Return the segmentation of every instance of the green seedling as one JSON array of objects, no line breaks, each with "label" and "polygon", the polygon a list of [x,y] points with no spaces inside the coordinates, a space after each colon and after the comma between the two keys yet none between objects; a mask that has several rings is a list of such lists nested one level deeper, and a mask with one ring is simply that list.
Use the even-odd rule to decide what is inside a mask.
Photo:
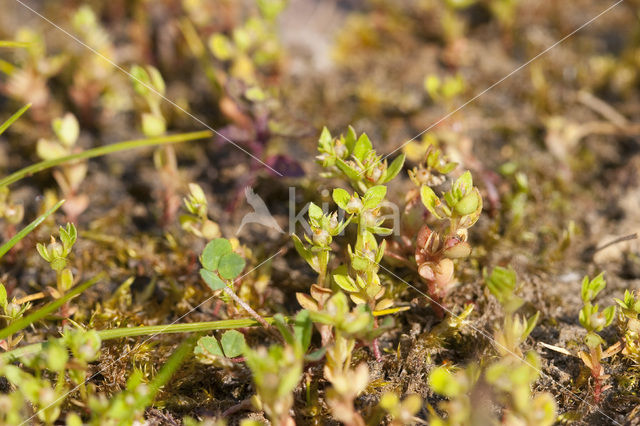
[{"label": "green seedling", "polygon": [[622,354],[637,364],[640,364],[640,321],[638,317],[640,313],[640,297],[637,297],[635,292],[626,290],[623,299],[614,299],[618,306],[618,324],[619,334],[623,336],[624,346],[622,350]]},{"label": "green seedling", "polygon": [[[318,283],[312,286],[310,296],[299,293],[297,297],[302,306],[312,311],[322,309],[327,299],[338,289],[347,293],[355,304],[365,304],[372,310],[383,310],[393,306],[393,300],[385,297],[385,289],[378,274],[379,264],[385,252],[386,242],[378,243],[375,235],[384,236],[391,234],[392,229],[384,227],[383,206],[388,191],[385,185],[399,173],[404,163],[404,155],[399,156],[389,165],[374,151],[366,133],[357,138],[354,129],[350,127],[346,136],[332,138],[328,130],[324,127],[319,140],[317,160],[328,170],[323,176],[339,176],[347,180],[357,192],[351,193],[341,188],[336,188],[332,195],[334,202],[350,216],[344,221],[338,221],[337,213],[325,214],[314,203],[309,206],[309,219],[313,238],[305,237],[311,246],[307,247],[294,235],[294,244],[298,252],[319,275]],[[349,263],[338,267],[330,273],[327,269],[330,257],[332,238],[341,233],[351,223],[358,224],[355,245],[348,244]],[[320,330],[325,345],[331,337],[326,327]],[[374,341],[374,353],[378,359],[380,355],[376,341]]]},{"label": "green seedling", "polygon": [[529,318],[518,315],[515,313],[524,303],[523,299],[517,296],[516,292],[518,288],[516,281],[516,273],[511,269],[496,267],[489,275],[485,270],[483,275],[488,288],[491,293],[501,304],[505,312],[503,323],[495,328],[494,337],[497,343],[496,347],[501,356],[506,356],[511,355],[521,358],[523,355],[520,347],[535,327],[539,316],[539,312]]},{"label": "green seedling", "polygon": [[[431,407],[431,411],[430,424],[433,426],[462,426],[472,424],[473,404],[470,395],[481,374],[481,371],[477,364],[472,363],[464,369],[459,369],[443,366],[434,369],[428,376],[428,383],[430,387],[434,392],[449,399],[439,404],[439,408],[447,414],[446,418],[439,417]],[[477,415],[481,413],[476,412]]]},{"label": "green seedling", "polygon": [[189,213],[180,216],[180,222],[183,229],[197,236],[208,240],[212,240],[221,236],[219,225],[208,218],[208,203],[204,192],[198,184],[194,183],[189,183],[189,195],[184,200],[185,206]]},{"label": "green seedling", "polygon": [[387,324],[377,328],[370,310],[363,303],[350,310],[348,300],[344,293],[338,292],[328,299],[324,310],[310,312],[311,319],[315,322],[331,327],[334,336],[333,341],[326,349],[326,361],[324,369],[324,377],[333,385],[326,393],[326,399],[334,417],[345,424],[350,425],[363,425],[364,421],[354,406],[354,400],[360,393],[364,391],[369,382],[368,367],[363,363],[355,368],[351,368],[351,357],[357,340],[372,341],[391,326]]},{"label": "green seedling", "polygon": [[[77,232],[76,228],[72,223],[68,223],[66,228],[59,227],[59,241],[52,236],[49,244],[38,243],[36,247],[38,252],[43,259],[48,262],[51,268],[56,274],[56,287],[47,286],[48,292],[56,299],[61,299],[73,286],[74,282],[74,278],[72,270],[69,266],[69,257],[77,238]],[[70,307],[68,303],[64,303],[61,307],[61,315],[65,320],[74,314],[76,308]]]},{"label": "green seedling", "polygon": [[148,110],[142,114],[142,130],[146,137],[157,137],[166,134],[166,122],[161,110],[162,99],[165,94],[166,88],[165,82],[160,73],[154,66],[147,66],[146,69],[135,64],[130,71],[132,78],[135,91],[142,97],[145,102]]},{"label": "green seedling", "polygon": [[[463,369],[441,366],[432,371],[428,378],[429,386],[437,393],[448,398],[446,402],[440,403],[440,409],[448,415],[443,418],[438,416],[431,407],[430,424],[436,426],[464,426],[476,424],[497,425],[519,425],[534,426],[541,425],[550,426],[554,424],[557,416],[557,406],[551,394],[545,392],[532,395],[531,387],[539,377],[540,365],[539,356],[531,350],[524,358],[506,357],[494,362],[484,369],[474,362]],[[491,400],[497,402],[502,409],[502,418],[498,419],[494,413],[487,408],[491,406]]]},{"label": "green seedling", "polygon": [[497,394],[497,400],[505,407],[501,423],[506,425],[543,426],[550,426],[556,423],[557,407],[552,395],[546,392],[533,395],[530,388],[540,376],[540,358],[535,352],[531,351],[526,354],[524,361],[516,358],[506,358],[494,363],[487,368],[484,375],[486,382],[492,385]]},{"label": "green seedling", "polygon": [[[54,170],[53,175],[60,188],[62,196],[67,200],[63,208],[71,222],[76,222],[78,217],[89,205],[89,197],[85,194],[79,193],[80,186],[87,174],[88,166],[86,162],[79,160],[63,164],[59,169]],[[82,152],[76,145],[80,132],[78,121],[73,114],[67,113],[63,117],[54,119],[51,125],[56,136],[55,140],[40,138],[36,146],[38,155],[42,160],[51,161]]]},{"label": "green seedling", "polygon": [[[167,124],[161,109],[161,104],[165,95],[166,87],[163,77],[155,67],[149,65],[145,68],[136,65],[131,68],[131,73],[135,91],[142,97],[148,110],[141,115],[143,134],[147,137],[159,137],[167,133]],[[179,208],[180,200],[177,194],[179,181],[177,161],[175,149],[169,145],[155,150],[153,156],[155,168],[159,172],[162,185],[162,225],[166,226],[173,222]]]},{"label": "green seedling", "polygon": [[274,425],[285,426],[294,426],[295,422],[289,413],[294,401],[293,391],[301,380],[303,369],[303,353],[296,346],[288,345],[273,345],[268,348],[262,347],[255,350],[249,348],[245,352],[245,360],[253,375],[257,395],[252,400],[256,408],[264,411]]},{"label": "green seedling", "polygon": [[482,211],[482,198],[478,189],[474,187],[471,173],[467,171],[454,181],[450,190],[438,197],[430,185],[434,180],[434,171],[443,176],[453,168],[453,164],[445,161],[437,150],[428,149],[425,162],[414,169],[410,176],[420,189],[420,199],[434,219],[440,220],[440,227],[434,231],[427,224],[421,228],[416,239],[415,258],[419,275],[426,281],[429,295],[435,302],[437,312],[441,311],[440,305],[444,297],[450,292],[454,285],[454,260],[467,258],[471,252],[471,246],[467,241],[469,228],[475,224]]},{"label": "green seedling", "polygon": [[[15,297],[10,302],[7,296],[7,292],[4,284],[0,283],[0,317],[4,320],[6,328],[10,326],[14,323],[22,318],[27,310],[31,307],[30,303],[19,304]],[[18,346],[24,336],[23,334],[13,335],[15,333],[11,333],[1,339],[0,340],[0,346],[3,350],[8,351]]]},{"label": "green seedling", "polygon": [[609,376],[605,374],[604,368],[602,365],[602,360],[616,353],[619,349],[619,344],[614,345],[603,351],[602,346],[605,342],[598,333],[611,324],[614,318],[616,309],[614,305],[601,310],[598,305],[592,303],[598,294],[606,287],[606,283],[603,272],[590,281],[587,275],[584,277],[581,288],[581,296],[584,305],[579,314],[579,320],[581,325],[586,329],[587,334],[583,340],[590,352],[579,351],[578,355],[590,370],[593,381],[593,395],[596,403],[600,401],[601,393],[611,386],[603,386],[603,384]]},{"label": "green seedling", "polygon": [[217,291],[221,290],[232,299],[266,328],[270,328],[270,326],[262,317],[233,291],[233,281],[239,277],[243,270],[246,264],[245,259],[233,251],[233,248],[229,240],[222,238],[218,238],[211,241],[206,245],[200,258],[202,266],[199,274],[212,291]]}]

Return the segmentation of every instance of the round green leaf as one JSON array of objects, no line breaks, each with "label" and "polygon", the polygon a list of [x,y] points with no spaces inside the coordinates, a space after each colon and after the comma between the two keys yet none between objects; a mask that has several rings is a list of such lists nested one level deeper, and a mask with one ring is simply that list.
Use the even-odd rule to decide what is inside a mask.
[{"label": "round green leaf", "polygon": [[227,239],[221,238],[217,238],[208,243],[203,251],[201,258],[201,262],[204,268],[214,272],[218,269],[219,263],[221,257],[232,252],[232,248],[231,244]]},{"label": "round green leaf", "polygon": [[222,348],[226,357],[230,358],[234,358],[242,355],[245,349],[245,339],[243,334],[235,330],[229,330],[223,334],[221,340]]},{"label": "round green leaf", "polygon": [[232,252],[225,255],[220,259],[218,267],[218,271],[221,277],[227,279],[234,279],[241,273],[245,266],[245,261],[242,257],[237,254]]},{"label": "round green leaf", "polygon": [[227,284],[214,272],[201,268],[200,270],[200,274],[203,279],[210,288],[215,291],[224,288]]}]

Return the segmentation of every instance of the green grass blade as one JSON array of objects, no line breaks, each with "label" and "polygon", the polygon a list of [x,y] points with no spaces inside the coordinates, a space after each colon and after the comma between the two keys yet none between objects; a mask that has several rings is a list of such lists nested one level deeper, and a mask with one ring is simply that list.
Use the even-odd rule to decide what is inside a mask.
[{"label": "green grass blade", "polygon": [[30,103],[24,106],[10,117],[10,118],[1,125],[0,126],[0,135],[2,135],[7,128],[12,124],[19,118],[31,107]]},{"label": "green grass blade", "polygon": [[35,173],[69,162],[93,158],[117,152],[144,147],[184,142],[211,137],[213,133],[207,130],[182,134],[135,140],[128,141],[111,144],[95,148],[78,153],[56,159],[43,161],[21,169],[0,180],[0,187],[5,187]]},{"label": "green grass blade", "polygon": [[0,339],[3,339],[25,328],[39,320],[56,311],[65,303],[74,297],[80,294],[107,275],[103,273],[73,288],[62,297],[48,304],[43,307],[11,324],[0,331]]},{"label": "green grass blade", "polygon": [[[251,318],[245,319],[223,320],[216,321],[152,326],[144,326],[103,330],[97,332],[101,340],[107,340],[126,337],[130,337],[159,334],[181,333],[192,332],[200,332],[227,329],[234,329],[248,327],[260,326],[259,322]],[[21,347],[4,353],[0,353],[0,361],[4,360],[12,362],[23,356],[37,353],[46,348],[49,342],[42,342]],[[267,317],[265,321],[272,323],[274,319]]]},{"label": "green grass blade", "polygon": [[[251,318],[239,319],[204,322],[187,323],[152,326],[143,326],[124,328],[111,329],[98,331],[99,336],[104,340],[126,337],[131,337],[147,335],[209,331],[225,329],[234,329],[247,327],[260,326],[259,322]],[[273,323],[273,318],[264,318],[269,324]]]},{"label": "green grass blade", "polygon": [[0,247],[0,258],[2,258],[10,249],[38,226],[49,216],[59,209],[61,205],[65,202],[65,200],[61,200],[40,216],[33,221]]}]

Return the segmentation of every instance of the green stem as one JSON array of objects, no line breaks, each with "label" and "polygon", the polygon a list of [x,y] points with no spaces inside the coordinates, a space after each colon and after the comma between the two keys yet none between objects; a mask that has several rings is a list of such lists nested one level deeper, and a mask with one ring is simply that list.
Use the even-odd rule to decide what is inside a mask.
[{"label": "green stem", "polygon": [[48,160],[37,163],[19,170],[0,180],[0,188],[7,186],[35,173],[66,163],[81,160],[93,158],[117,152],[149,146],[153,146],[190,141],[207,138],[214,134],[210,131],[202,131],[159,137],[127,141],[106,145],[52,160]]},{"label": "green stem", "polygon": [[66,200],[61,200],[44,213],[37,218],[15,235],[8,241],[0,247],[0,258],[2,258],[10,249],[38,226],[49,216],[55,212]]}]

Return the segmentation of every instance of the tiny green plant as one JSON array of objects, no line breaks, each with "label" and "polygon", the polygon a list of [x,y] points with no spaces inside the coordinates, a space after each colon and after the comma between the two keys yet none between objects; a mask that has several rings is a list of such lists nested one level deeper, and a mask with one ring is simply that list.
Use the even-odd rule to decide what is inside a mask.
[{"label": "tiny green plant", "polygon": [[623,336],[624,346],[622,350],[622,354],[636,363],[640,365],[640,319],[637,317],[640,313],[640,297],[637,297],[634,291],[625,290],[623,299],[614,299],[618,306],[618,322],[619,334]]},{"label": "tiny green plant", "polygon": [[[355,304],[366,304],[372,310],[386,309],[393,305],[393,300],[385,297],[385,291],[378,273],[379,264],[385,252],[386,240],[378,243],[376,236],[390,235],[393,230],[383,226],[385,221],[382,210],[387,192],[385,184],[399,174],[404,162],[404,155],[400,155],[390,165],[377,154],[365,133],[358,137],[351,126],[346,135],[334,139],[325,127],[319,140],[317,161],[327,170],[324,177],[339,176],[348,181],[356,192],[351,193],[341,188],[335,188],[332,195],[334,202],[350,216],[344,221],[338,221],[337,212],[325,214],[321,208],[312,203],[309,207],[309,220],[313,238],[305,236],[311,247],[306,247],[297,236],[293,236],[294,244],[298,252],[319,275],[317,283],[311,287],[311,297],[301,293],[296,294],[303,307],[312,310],[321,310],[325,302],[334,292],[332,284],[348,294]],[[356,241],[348,245],[349,263],[340,266],[331,272],[327,270],[330,259],[332,238],[342,233],[351,222],[357,224]],[[331,340],[327,328],[323,326],[321,333],[324,344]],[[380,357],[377,341],[373,341],[373,348],[376,358]]]},{"label": "tiny green plant", "polygon": [[602,360],[614,354],[618,349],[618,345],[614,345],[603,352],[602,345],[606,343],[598,333],[611,324],[614,318],[616,309],[615,305],[600,310],[599,304],[593,304],[594,300],[601,291],[606,287],[606,282],[602,273],[590,280],[588,276],[584,277],[581,288],[581,297],[584,305],[579,314],[579,318],[580,324],[584,327],[587,332],[584,342],[588,349],[588,352],[580,351],[578,354],[586,366],[590,369],[593,382],[593,396],[596,403],[600,401],[602,392],[606,390],[609,386],[603,386],[603,384],[609,376],[605,374],[604,368],[602,364]]},{"label": "tiny green plant", "polygon": [[455,164],[444,160],[439,150],[430,147],[426,154],[425,161],[414,169],[410,174],[412,181],[419,187],[420,199],[435,220],[439,221],[439,225],[435,230],[426,224],[419,230],[416,241],[415,256],[419,275],[426,281],[429,295],[435,302],[436,312],[441,312],[440,304],[444,298],[454,287],[454,260],[467,258],[471,253],[471,247],[468,241],[468,229],[476,223],[482,211],[482,198],[479,191],[473,184],[471,173],[467,171],[454,181],[450,190],[445,192],[439,197],[431,187],[442,182],[443,178],[455,168]]},{"label": "tiny green plant", "polygon": [[203,189],[197,183],[189,183],[189,195],[184,198],[184,203],[188,213],[180,216],[180,222],[183,229],[197,236],[208,240],[212,240],[221,236],[219,225],[208,217],[208,203]]},{"label": "tiny green plant", "polygon": [[256,395],[253,399],[253,403],[257,408],[262,409],[275,426],[294,426],[295,422],[289,413],[294,401],[293,392],[301,380],[303,369],[303,352],[299,346],[287,344],[283,345],[273,345],[268,348],[260,347],[256,350],[248,349],[244,352],[247,365],[251,370],[256,388]]},{"label": "tiny green plant", "polygon": [[[87,195],[79,192],[81,183],[84,181],[89,167],[85,161],[78,160],[63,164],[60,168],[53,171],[53,175],[61,190],[62,198],[67,199],[63,209],[67,215],[70,222],[76,222],[78,217],[89,205],[89,199]],[[56,136],[55,140],[41,138],[37,141],[37,155],[43,160],[48,161],[66,157],[72,154],[80,153],[81,149],[76,145],[80,134],[80,128],[76,118],[72,113],[67,113],[63,117],[54,119],[51,125]]]},{"label": "tiny green plant", "polygon": [[[36,247],[38,252],[42,258],[50,264],[51,269],[55,271],[56,275],[56,287],[47,287],[52,296],[57,299],[61,298],[74,284],[74,279],[72,270],[69,266],[69,257],[77,238],[77,232],[76,228],[72,223],[68,223],[65,227],[59,227],[59,242],[55,237],[51,236],[50,242],[46,245],[42,243],[38,243]],[[74,313],[66,303],[62,308],[62,317],[67,318]]]},{"label": "tiny green plant", "polygon": [[233,281],[238,278],[244,269],[246,264],[245,259],[234,251],[231,242],[224,238],[218,238],[209,242],[205,247],[200,258],[202,266],[200,270],[200,276],[213,292],[221,290],[252,316],[267,329],[271,327],[251,306],[240,298],[233,290]]},{"label": "tiny green plant", "polygon": [[[557,407],[551,394],[545,393],[532,394],[531,387],[540,376],[540,358],[533,350],[523,354],[521,346],[534,328],[538,318],[538,313],[528,319],[518,316],[515,312],[523,305],[524,300],[515,294],[518,289],[515,271],[497,266],[490,274],[484,271],[485,281],[490,292],[500,303],[505,313],[502,324],[497,324],[494,333],[494,337],[499,358],[488,365],[473,362],[463,369],[443,365],[433,370],[429,376],[429,384],[435,392],[450,399],[440,404],[440,408],[448,414],[445,418],[439,417],[432,408],[430,424],[438,426],[473,424],[473,419],[482,418],[483,424],[514,424],[530,426],[541,425],[553,425],[556,419]],[[498,420],[483,398],[494,401],[502,407],[502,419]]]},{"label": "tiny green plant", "polygon": [[495,328],[494,334],[497,344],[498,352],[503,356],[512,355],[521,358],[523,355],[520,347],[535,327],[539,317],[539,312],[529,318],[515,314],[516,312],[523,304],[524,300],[515,294],[518,289],[515,270],[499,267],[495,267],[490,275],[484,270],[484,275],[485,281],[490,292],[501,304],[505,313],[503,323]]},{"label": "tiny green plant", "polygon": [[[4,320],[6,328],[23,317],[25,313],[31,306],[29,302],[20,304],[16,298],[9,300],[7,296],[7,292],[3,283],[0,283],[0,317]],[[17,335],[10,335],[0,341],[0,347],[6,351],[8,351],[18,346],[18,345],[22,340],[24,336],[22,333]]]}]

